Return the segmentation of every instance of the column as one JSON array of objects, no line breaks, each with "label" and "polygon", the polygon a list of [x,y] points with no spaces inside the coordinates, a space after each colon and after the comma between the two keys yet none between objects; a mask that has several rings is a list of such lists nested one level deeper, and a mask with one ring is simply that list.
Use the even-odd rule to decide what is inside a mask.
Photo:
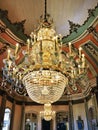
[{"label": "column", "polygon": [[0,130],[2,130],[3,126],[3,122],[5,110],[6,104],[6,94],[3,94],[2,99],[0,111]]},{"label": "column", "polygon": [[12,106],[11,116],[10,125],[10,130],[13,130],[14,116],[15,110],[16,101],[14,99]]},{"label": "column", "polygon": [[84,99],[85,110],[87,122],[88,130],[91,130],[89,121],[88,112],[88,105],[86,99]]},{"label": "column", "polygon": [[42,130],[42,119],[40,115],[41,114],[38,114],[37,123],[37,128],[38,130]]},{"label": "column", "polygon": [[55,116],[52,121],[53,121],[53,130],[56,130],[56,113]]},{"label": "column", "polygon": [[21,118],[20,130],[24,130],[25,128],[25,103],[22,104],[22,105]]},{"label": "column", "polygon": [[73,110],[72,102],[70,100],[69,105],[69,130],[74,130],[74,123]]},{"label": "column", "polygon": [[94,108],[94,115],[96,119],[96,123],[98,123],[98,111],[97,107],[98,109],[96,96],[94,93],[92,96],[92,100]]}]

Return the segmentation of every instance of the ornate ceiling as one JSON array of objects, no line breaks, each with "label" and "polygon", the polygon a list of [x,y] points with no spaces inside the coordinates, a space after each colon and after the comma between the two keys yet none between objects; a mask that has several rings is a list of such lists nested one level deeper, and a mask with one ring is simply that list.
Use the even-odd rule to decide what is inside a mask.
[{"label": "ornate ceiling", "polygon": [[[64,36],[68,34],[69,34],[69,30],[70,28],[68,20],[72,21],[77,24],[82,25],[87,18],[89,14],[88,15],[88,10],[90,9],[94,9],[98,2],[98,0],[67,0],[47,0],[47,13],[49,13],[53,19],[54,23],[54,25],[58,34],[60,33]],[[42,15],[44,15],[44,0],[29,0],[29,3],[28,0],[16,0],[18,1],[13,0],[7,1],[9,0],[1,0],[0,3],[0,8],[4,10],[8,10],[8,16],[12,23],[19,22],[26,20],[24,24],[25,29],[25,33],[29,35],[37,25],[40,17]]]},{"label": "ornate ceiling", "polygon": [[[60,101],[65,101],[70,99],[70,98],[74,100],[80,99],[88,95],[91,89],[92,88],[96,86],[96,78],[98,74],[98,9],[97,0],[85,0],[75,0],[75,3],[73,0],[65,1],[67,0],[62,0],[62,2],[58,0],[48,0],[48,4],[47,11],[51,16],[53,19],[54,23],[56,27],[57,33],[61,33],[63,36],[63,52],[66,53],[68,52],[67,44],[68,42],[72,42],[72,43],[77,50],[80,46],[83,48],[83,53],[85,54],[86,60],[89,66],[88,73],[89,80],[90,84],[84,88],[79,87],[78,91],[76,92],[70,89],[69,90],[68,92],[66,89]],[[11,50],[14,50],[17,42],[24,48],[26,47],[26,40],[28,37],[28,35],[38,24],[39,17],[43,14],[44,10],[44,0],[29,0],[29,4],[27,0],[19,0],[15,1],[11,0],[10,1],[4,0],[0,2],[0,9],[1,7],[0,14],[0,61],[1,79],[2,81],[2,75],[3,59],[6,57],[7,53],[7,48],[11,48]],[[13,96],[18,100],[23,100],[31,102],[27,97],[17,95],[14,91],[11,94],[12,98]],[[20,56],[23,60],[22,50],[21,48],[20,52]],[[3,87],[1,82],[1,89],[4,90],[4,85]],[[21,61],[20,57],[17,62],[17,63],[21,62]],[[6,90],[9,91],[9,86]],[[7,93],[10,94],[9,92]]]}]

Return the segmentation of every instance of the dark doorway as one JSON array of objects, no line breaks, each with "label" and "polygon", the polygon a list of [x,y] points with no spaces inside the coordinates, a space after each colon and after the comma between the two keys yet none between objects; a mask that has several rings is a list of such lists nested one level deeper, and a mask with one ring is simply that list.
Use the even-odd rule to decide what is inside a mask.
[{"label": "dark doorway", "polygon": [[57,126],[57,130],[66,130],[66,125],[63,123],[58,123]]},{"label": "dark doorway", "polygon": [[42,130],[50,130],[50,121],[45,121],[47,120],[42,119]]}]

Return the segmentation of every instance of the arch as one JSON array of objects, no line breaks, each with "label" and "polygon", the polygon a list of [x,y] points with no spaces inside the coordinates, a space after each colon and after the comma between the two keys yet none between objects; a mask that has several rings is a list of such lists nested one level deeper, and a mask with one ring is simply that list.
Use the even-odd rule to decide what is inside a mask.
[{"label": "arch", "polygon": [[11,117],[11,109],[7,107],[5,109],[3,124],[3,126],[2,130],[9,130]]},{"label": "arch", "polygon": [[37,130],[38,120],[38,116],[37,112],[31,111],[27,112],[25,114],[25,130],[33,130],[31,129],[36,130]]},{"label": "arch", "polygon": [[40,130],[49,130],[53,129],[53,119],[49,121],[47,121],[44,119],[42,119],[41,123],[42,127],[41,125],[42,129]]}]

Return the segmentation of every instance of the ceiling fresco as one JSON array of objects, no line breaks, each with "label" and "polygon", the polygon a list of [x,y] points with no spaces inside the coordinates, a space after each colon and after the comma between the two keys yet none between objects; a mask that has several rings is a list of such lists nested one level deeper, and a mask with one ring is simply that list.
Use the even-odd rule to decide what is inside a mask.
[{"label": "ceiling fresco", "polygon": [[[64,36],[68,34],[69,34],[70,26],[70,21],[81,26],[84,23],[88,16],[89,15],[91,14],[91,10],[93,10],[97,4],[98,2],[98,0],[67,0],[69,1],[65,0],[47,0],[47,13],[53,18],[54,24],[54,26],[58,34],[62,34]],[[3,10],[7,10],[8,12],[8,16],[12,23],[24,22],[25,33],[29,35],[33,29],[37,26],[38,26],[39,19],[41,15],[44,15],[44,0],[29,0],[29,3],[28,0],[16,0],[18,1],[13,0],[7,1],[9,0],[0,0],[0,8]],[[88,12],[89,10],[89,14]]]}]

